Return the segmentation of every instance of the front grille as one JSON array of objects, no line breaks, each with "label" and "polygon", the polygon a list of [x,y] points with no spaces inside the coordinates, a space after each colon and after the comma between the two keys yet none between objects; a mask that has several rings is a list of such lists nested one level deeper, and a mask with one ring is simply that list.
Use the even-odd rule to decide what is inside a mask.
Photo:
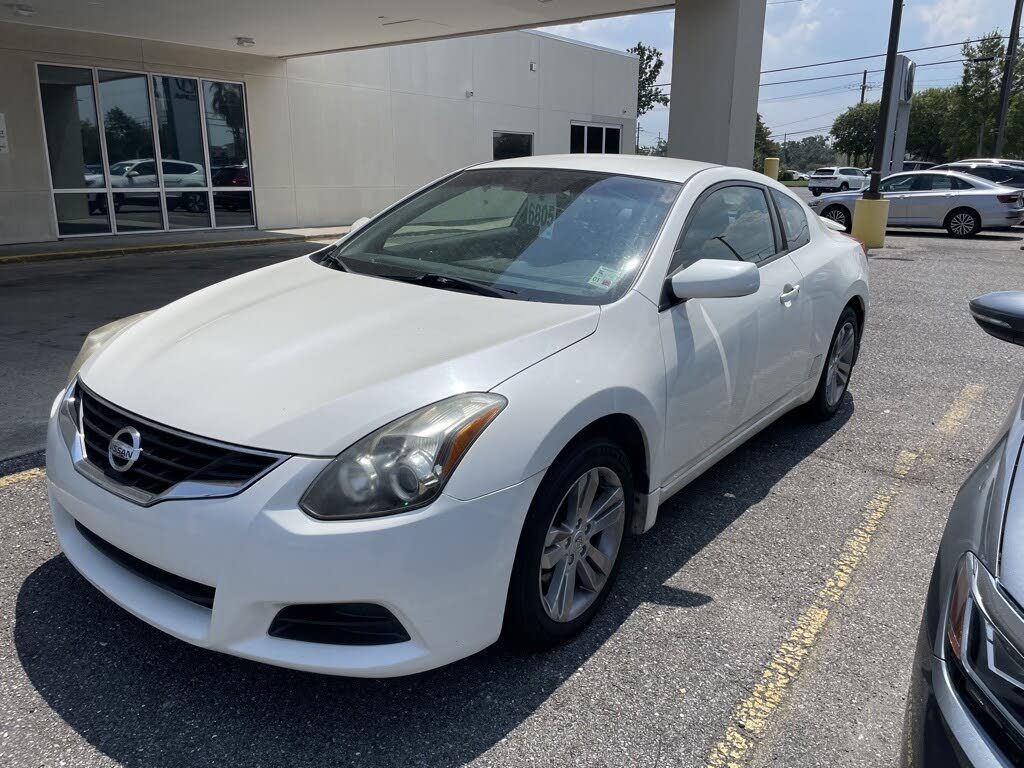
[{"label": "front grille", "polygon": [[[195,438],[152,423],[103,401],[79,384],[77,396],[80,403],[81,427],[86,461],[119,486],[134,489],[146,497],[158,497],[185,482],[238,490],[274,466],[282,457],[244,450]],[[117,471],[108,460],[108,448],[112,438],[124,427],[132,427],[139,431],[141,452],[134,464],[124,471]]]},{"label": "front grille", "polygon": [[204,607],[212,609],[215,595],[215,588],[165,571],[138,558],[118,548],[75,520],[76,528],[86,540],[112,560],[141,578],[178,596]]}]

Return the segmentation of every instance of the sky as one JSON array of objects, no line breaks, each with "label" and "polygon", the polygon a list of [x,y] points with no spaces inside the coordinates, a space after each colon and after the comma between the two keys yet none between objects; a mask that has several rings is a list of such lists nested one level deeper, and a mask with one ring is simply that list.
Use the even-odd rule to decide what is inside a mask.
[{"label": "sky", "polygon": [[[766,70],[886,52],[892,4],[890,0],[768,0],[761,70]],[[859,62],[832,65],[786,73],[762,74],[761,82],[857,72],[853,77],[761,87],[758,109],[776,138],[798,139],[816,133],[827,133],[835,116],[859,100],[862,69],[882,69],[885,57]],[[914,48],[973,39],[997,29],[1006,35],[1011,23],[1014,0],[905,0],[899,48]],[[670,84],[674,12],[661,11],[543,28],[546,32],[623,51],[641,41],[662,51],[666,63],[658,82]],[[954,63],[923,67],[917,70],[916,90],[959,82],[962,64]],[[641,145],[653,145],[658,135],[667,136],[668,107],[657,107],[640,119]],[[960,58],[959,48],[953,47],[908,54],[918,65]],[[868,74],[868,100],[878,100],[882,73]]]}]

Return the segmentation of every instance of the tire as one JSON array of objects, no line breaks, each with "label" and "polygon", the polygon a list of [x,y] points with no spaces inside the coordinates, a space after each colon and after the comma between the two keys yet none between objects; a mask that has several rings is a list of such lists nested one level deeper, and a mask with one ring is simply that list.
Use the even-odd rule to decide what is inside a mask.
[{"label": "tire", "polygon": [[[526,651],[546,649],[572,638],[583,630],[601,608],[617,577],[634,509],[634,481],[628,458],[620,446],[607,438],[594,437],[577,444],[563,453],[549,469],[534,498],[524,523],[511,576],[504,617],[503,640]],[[573,526],[575,491],[580,486],[586,492],[588,479],[596,477],[598,485],[589,512],[600,511],[603,503],[607,508],[603,514],[594,515],[589,525]],[[555,580],[563,574],[572,579],[572,600],[564,600],[566,590],[557,587],[568,583],[568,579]],[[605,526],[587,535],[587,530],[604,522]],[[597,590],[587,589],[588,580]],[[604,572],[597,564],[603,562]]]},{"label": "tire", "polygon": [[945,220],[944,227],[951,236],[957,238],[967,238],[975,236],[981,229],[981,221],[979,215],[971,209],[967,208],[959,208],[950,212]]},{"label": "tire", "polygon": [[[839,410],[848,387],[853,368],[859,353],[860,329],[857,315],[851,307],[847,306],[842,312],[836,325],[818,384],[812,399],[807,403],[806,412],[809,418],[816,421],[824,421],[833,417]],[[845,378],[837,392],[834,387],[842,378],[845,374]],[[833,379],[836,374],[843,374]],[[829,386],[832,379],[833,386]]]},{"label": "tire", "polygon": [[845,182],[843,182],[840,186],[839,191],[844,192],[849,191],[849,184]]},{"label": "tire", "polygon": [[822,212],[821,216],[835,221],[843,226],[846,232],[852,231],[852,217],[849,210],[844,206],[837,204],[827,206]]},{"label": "tire", "polygon": [[816,197],[820,197],[822,193],[823,192],[819,189],[812,189],[811,191],[813,196]]}]

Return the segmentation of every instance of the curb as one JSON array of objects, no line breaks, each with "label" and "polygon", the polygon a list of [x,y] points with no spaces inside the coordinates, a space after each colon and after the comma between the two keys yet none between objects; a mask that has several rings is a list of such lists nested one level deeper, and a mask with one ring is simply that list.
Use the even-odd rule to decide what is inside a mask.
[{"label": "curb", "polygon": [[343,233],[323,233],[312,235],[281,235],[281,236],[205,242],[170,243],[121,247],[111,247],[87,250],[41,252],[0,256],[0,265],[82,258],[120,256],[126,256],[134,254],[250,246],[278,243],[290,243],[341,237]]}]

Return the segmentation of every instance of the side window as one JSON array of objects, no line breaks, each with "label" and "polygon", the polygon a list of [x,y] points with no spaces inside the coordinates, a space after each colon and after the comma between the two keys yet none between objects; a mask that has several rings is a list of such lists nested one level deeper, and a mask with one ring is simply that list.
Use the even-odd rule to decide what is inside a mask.
[{"label": "side window", "polygon": [[841,174],[846,175],[860,175],[860,172],[855,169],[851,168],[842,168],[840,170]]},{"label": "side window", "polygon": [[156,166],[154,161],[146,161],[136,165],[132,170],[141,176],[148,176],[156,174]]},{"label": "side window", "polygon": [[810,239],[808,219],[802,206],[796,201],[784,194],[773,190],[772,195],[780,211],[789,250],[795,250],[809,243]]},{"label": "side window", "polygon": [[670,274],[701,259],[745,260],[758,263],[776,254],[775,238],[765,194],[760,188],[742,186],[719,188],[706,197],[690,221],[673,257]]},{"label": "side window", "polygon": [[886,193],[906,192],[910,189],[915,180],[915,176],[909,175],[893,176],[882,182],[879,188],[881,192]]},{"label": "side window", "polygon": [[971,183],[965,180],[957,178],[953,178],[954,188],[958,190],[967,190],[975,188]]},{"label": "side window", "polygon": [[938,178],[927,174],[923,174],[915,177],[909,190],[918,192],[929,191],[936,187],[933,186]]},{"label": "side window", "polygon": [[946,191],[954,189],[954,178],[947,176],[931,176],[931,189],[938,191]]}]

